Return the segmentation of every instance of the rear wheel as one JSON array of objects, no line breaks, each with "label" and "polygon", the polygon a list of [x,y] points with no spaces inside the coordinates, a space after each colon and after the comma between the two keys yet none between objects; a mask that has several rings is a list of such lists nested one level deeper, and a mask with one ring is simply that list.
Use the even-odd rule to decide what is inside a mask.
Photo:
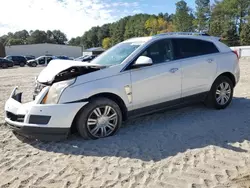
[{"label": "rear wheel", "polygon": [[24,61],[23,63],[22,61],[20,64],[20,67],[24,67],[25,65]]},{"label": "rear wheel", "polygon": [[111,136],[115,134],[119,129],[121,125],[122,121],[122,114],[120,109],[118,105],[113,101],[107,98],[97,98],[91,101],[83,108],[78,116],[76,123],[77,129],[80,135],[85,139],[96,139]]},{"label": "rear wheel", "polygon": [[223,109],[225,108],[231,103],[233,95],[234,89],[232,81],[227,77],[225,76],[220,76],[215,80],[205,102],[205,103],[208,107],[212,107],[218,109]]}]

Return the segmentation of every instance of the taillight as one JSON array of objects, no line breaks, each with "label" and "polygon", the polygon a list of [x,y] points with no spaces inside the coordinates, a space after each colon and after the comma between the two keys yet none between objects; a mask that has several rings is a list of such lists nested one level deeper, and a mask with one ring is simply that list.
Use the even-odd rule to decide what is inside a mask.
[{"label": "taillight", "polygon": [[237,50],[233,50],[232,52],[236,55],[238,60],[239,60],[239,55]]}]

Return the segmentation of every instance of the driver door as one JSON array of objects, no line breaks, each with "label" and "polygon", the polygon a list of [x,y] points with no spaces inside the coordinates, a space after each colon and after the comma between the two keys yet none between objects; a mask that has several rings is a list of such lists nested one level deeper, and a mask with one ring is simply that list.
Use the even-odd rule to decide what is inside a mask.
[{"label": "driver door", "polygon": [[134,69],[131,69],[132,93],[133,101],[133,109],[136,114],[146,113],[150,111],[154,111],[160,109],[170,106],[180,102],[181,92],[181,69],[179,61],[174,61],[174,56],[172,42],[170,39],[162,39],[164,40],[157,41],[149,46],[141,55],[149,57],[152,59],[153,63],[151,66],[142,67]]},{"label": "driver door", "polygon": [[38,64],[41,65],[45,65],[45,57],[40,57],[42,58],[38,59]]}]

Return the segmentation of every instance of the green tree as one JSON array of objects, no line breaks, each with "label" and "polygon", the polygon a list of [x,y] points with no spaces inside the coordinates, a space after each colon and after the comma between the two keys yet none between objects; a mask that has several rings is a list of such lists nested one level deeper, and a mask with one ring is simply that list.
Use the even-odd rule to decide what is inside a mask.
[{"label": "green tree", "polygon": [[223,40],[222,41],[229,46],[238,46],[240,43],[239,34],[238,36],[237,31],[235,25],[233,25],[233,22],[230,27],[226,30],[223,32],[222,37]]},{"label": "green tree", "polygon": [[102,42],[102,47],[105,49],[107,49],[111,47],[111,38],[107,37],[108,38],[104,38]]},{"label": "green tree", "polygon": [[193,22],[194,18],[190,11],[190,9],[187,5],[187,3],[183,0],[182,0],[176,3],[176,12],[173,21],[174,26],[176,31],[185,32],[189,32],[193,31]]},{"label": "green tree", "polygon": [[138,14],[130,17],[129,18],[126,24],[124,36],[124,39],[127,39],[133,37],[141,37],[147,35],[148,35],[148,33],[145,27],[145,24],[146,20],[151,16],[147,14]]},{"label": "green tree", "polygon": [[52,33],[53,38],[56,44],[65,44],[67,42],[67,38],[65,33],[64,33],[59,30],[53,30]]},{"label": "green tree", "polygon": [[105,24],[102,26],[97,28],[97,33],[98,45],[96,46],[101,46],[102,44],[103,39],[110,36],[110,24]]},{"label": "green tree", "polygon": [[210,22],[210,27],[209,34],[215,36],[221,36],[224,31],[225,25],[229,25],[225,22],[227,22],[225,19],[225,12],[222,3],[218,1],[215,1],[215,3],[212,7],[211,17]]},{"label": "green tree", "polygon": [[38,30],[34,30],[36,31],[31,32],[30,37],[27,39],[29,44],[47,43],[45,42],[47,42],[47,33],[44,31]]},{"label": "green tree", "polygon": [[152,16],[146,21],[145,25],[145,29],[146,28],[149,34],[149,35],[153,35],[157,34],[158,28],[158,21],[156,16]]},{"label": "green tree", "polygon": [[112,45],[116,44],[124,40],[124,34],[126,29],[126,25],[130,17],[130,16],[126,17],[125,17],[116,22],[111,25],[111,37]]},{"label": "green tree", "polygon": [[55,44],[56,42],[54,38],[53,32],[51,30],[47,30],[46,35],[47,33],[47,43],[51,43]]},{"label": "green tree", "polygon": [[242,29],[240,36],[240,39],[241,45],[250,45],[250,23],[246,24],[245,24]]},{"label": "green tree", "polygon": [[22,39],[18,39],[12,38],[10,39],[9,39],[7,44],[5,45],[21,45],[25,44],[25,41]]},{"label": "green tree", "polygon": [[195,24],[197,28],[198,31],[208,31],[209,29],[209,21],[211,13],[210,8],[210,0],[197,0],[195,1],[196,5],[196,15]]},{"label": "green tree", "polygon": [[221,2],[224,9],[224,11],[228,18],[235,23],[238,28],[238,32],[240,33],[244,24],[246,21],[249,13],[250,7],[250,1],[248,0],[224,0]]},{"label": "green tree", "polygon": [[8,41],[9,36],[8,35],[4,35],[0,37],[0,43],[5,46]]},{"label": "green tree", "polygon": [[27,30],[21,30],[23,31],[18,31],[13,34],[13,38],[18,39],[22,39],[25,44],[26,42],[28,37],[30,36]]},{"label": "green tree", "polygon": [[82,44],[82,38],[78,36],[79,37],[73,38],[68,42],[69,45],[76,46],[81,46]]}]

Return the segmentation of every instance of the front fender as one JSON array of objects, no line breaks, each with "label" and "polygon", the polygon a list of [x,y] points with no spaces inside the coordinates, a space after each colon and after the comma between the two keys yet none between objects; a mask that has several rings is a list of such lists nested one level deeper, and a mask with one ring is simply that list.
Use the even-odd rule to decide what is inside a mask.
[{"label": "front fender", "polygon": [[128,97],[125,91],[125,86],[130,85],[130,74],[128,73],[126,74],[122,74],[102,79],[96,80],[82,84],[77,85],[73,85],[65,89],[62,94],[59,100],[59,103],[68,103],[86,100],[92,96],[95,95],[102,93],[109,93],[114,94],[120,97],[124,102],[127,106],[128,105],[132,103],[128,101]]}]

